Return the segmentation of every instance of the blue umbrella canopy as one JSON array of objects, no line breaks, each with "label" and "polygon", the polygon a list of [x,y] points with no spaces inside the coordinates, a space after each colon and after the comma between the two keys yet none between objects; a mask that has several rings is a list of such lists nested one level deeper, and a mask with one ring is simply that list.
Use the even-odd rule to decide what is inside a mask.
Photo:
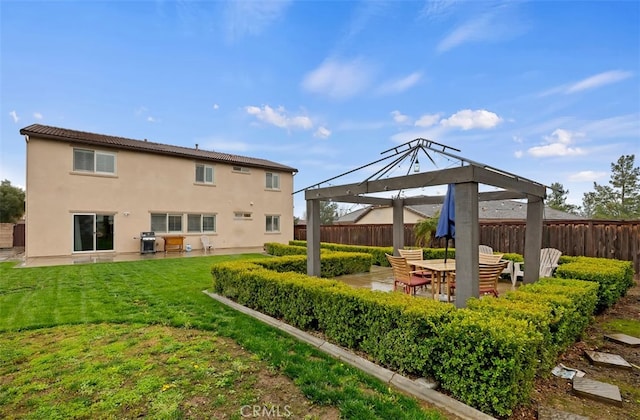
[{"label": "blue umbrella canopy", "polygon": [[447,239],[445,251],[445,262],[446,262],[448,251],[448,243],[449,239],[455,238],[455,184],[448,184],[447,192],[441,210],[435,235],[436,238],[445,238]]}]

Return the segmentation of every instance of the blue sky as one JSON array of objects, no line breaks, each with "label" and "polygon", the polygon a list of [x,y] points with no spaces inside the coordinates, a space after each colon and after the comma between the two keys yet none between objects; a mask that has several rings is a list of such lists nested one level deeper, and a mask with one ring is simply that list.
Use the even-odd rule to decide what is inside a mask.
[{"label": "blue sky", "polygon": [[[0,1],[0,179],[9,179],[14,185],[25,186],[25,143],[18,129],[34,123],[172,144],[268,159],[297,168],[295,191],[381,158],[381,152],[420,136],[461,150],[455,154],[549,185],[560,181],[569,192],[569,202],[580,205],[583,193],[609,181],[611,163],[624,154],[636,154],[636,166],[640,164],[640,2],[516,1],[404,1],[370,2],[342,1],[197,2],[191,1],[4,1]],[[337,184],[363,180],[380,166],[333,181]],[[435,158],[436,166],[421,158],[422,171],[452,166],[450,161]],[[303,193],[295,195],[295,215],[303,216],[305,208]],[[407,174],[407,167],[392,170],[389,176]],[[444,194],[445,186],[433,192]]]}]

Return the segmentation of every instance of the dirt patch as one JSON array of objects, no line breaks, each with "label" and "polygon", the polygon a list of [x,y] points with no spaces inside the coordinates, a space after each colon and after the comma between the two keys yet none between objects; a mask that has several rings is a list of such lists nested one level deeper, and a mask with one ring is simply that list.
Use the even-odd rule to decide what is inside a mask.
[{"label": "dirt patch", "polygon": [[518,408],[509,419],[536,419],[539,405],[593,418],[612,420],[640,419],[640,369],[626,370],[592,365],[584,354],[587,350],[617,354],[624,358],[627,362],[640,366],[640,350],[604,339],[605,334],[620,332],[615,327],[621,323],[640,323],[640,287],[636,280],[636,285],[628,291],[627,295],[618,301],[615,306],[598,315],[586,331],[581,341],[577,342],[562,354],[557,362],[584,372],[588,378],[618,386],[623,400],[622,408],[604,403],[583,398],[573,395],[571,381],[550,375],[537,380],[528,406]]}]

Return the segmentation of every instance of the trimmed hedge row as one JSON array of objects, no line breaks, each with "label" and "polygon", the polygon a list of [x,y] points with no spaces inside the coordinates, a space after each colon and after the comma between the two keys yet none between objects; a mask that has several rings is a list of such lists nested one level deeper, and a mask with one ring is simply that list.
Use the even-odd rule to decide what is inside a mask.
[{"label": "trimmed hedge row", "polygon": [[[373,264],[381,266],[390,266],[384,254],[386,253],[393,254],[393,247],[379,247],[367,246],[345,245],[320,242],[321,249],[328,249],[347,252],[363,252],[370,253],[373,258]],[[455,248],[450,248],[423,248],[423,259],[439,259],[450,258],[455,258]],[[525,261],[522,255],[515,253],[505,253],[502,258],[506,260],[510,260],[516,262],[521,262]],[[288,243],[297,249],[302,247],[306,249],[307,242],[300,240],[293,240]]]},{"label": "trimmed hedge row", "polygon": [[[500,298],[469,299],[466,309],[458,310],[452,305],[395,293],[356,289],[339,282],[306,276],[306,255],[289,255],[281,257],[251,262],[232,262],[216,265],[212,268],[214,291],[303,329],[321,331],[333,342],[368,354],[373,361],[397,371],[420,376],[432,376],[457,399],[488,413],[502,416],[509,415],[518,404],[528,401],[536,373],[548,374],[559,353],[580,337],[604,298],[617,300],[633,283],[633,271],[629,262],[569,256],[558,272],[588,281],[565,279],[543,279],[533,284],[524,285]],[[374,247],[326,246],[321,251],[323,276],[331,277],[361,264],[361,268],[390,249]],[[307,252],[305,247],[280,245],[273,251],[282,253]],[[425,259],[436,258],[437,250],[424,249]],[[327,250],[351,248],[346,252],[332,252]],[[354,247],[367,253],[353,253]]]},{"label": "trimmed hedge row", "polygon": [[524,285],[515,291],[508,292],[504,298],[496,299],[471,299],[467,301],[467,309],[482,312],[492,316],[502,316],[525,320],[531,324],[542,335],[543,344],[538,350],[538,357],[541,362],[538,368],[541,373],[547,372],[555,363],[556,357],[578,338],[589,323],[596,306],[598,286],[592,282],[576,280],[564,280],[547,278],[532,284]]},{"label": "trimmed hedge row", "polygon": [[277,273],[262,266],[275,260],[297,258],[290,256],[275,259],[224,263],[212,266],[213,291],[266,314],[279,318],[296,327],[321,331],[333,342],[352,349],[366,352],[375,362],[400,372],[436,378],[442,386],[461,400],[484,411],[502,415],[509,414],[514,406],[528,399],[537,365],[537,349],[542,345],[543,337],[525,320],[508,317],[494,317],[470,311],[459,311],[452,305],[426,299],[419,299],[400,293],[390,293],[365,289],[356,289],[337,281],[319,279],[292,272]]},{"label": "trimmed hedge row", "polygon": [[[393,247],[380,247],[368,246],[346,245],[330,243],[325,243],[321,242],[320,244],[321,250],[326,249],[335,251],[369,253],[372,257],[372,264],[389,268],[390,265],[385,255],[387,253],[393,255],[394,250]],[[444,259],[446,254],[446,258],[455,258],[455,249],[449,248],[448,251],[444,248],[423,248],[423,259]],[[288,242],[290,246],[303,247],[306,249],[307,241],[293,240]]]},{"label": "trimmed hedge row", "polygon": [[[331,252],[321,252],[321,277],[326,278],[331,278],[343,275],[364,272],[369,272],[372,264],[371,254],[361,253]],[[294,272],[307,275],[307,255],[285,255],[281,257],[256,261],[256,263],[268,269],[278,272]],[[291,247],[295,249],[300,247]],[[304,248],[306,254],[306,249]]]},{"label": "trimmed hedge row", "polygon": [[578,278],[584,280],[595,282],[599,284],[598,293],[597,311],[601,311],[613,305],[621,297],[625,295],[628,289],[632,287],[634,283],[634,273],[632,262],[600,258],[584,257],[573,257],[570,261],[563,264],[558,267],[555,272],[555,276],[561,278]]}]

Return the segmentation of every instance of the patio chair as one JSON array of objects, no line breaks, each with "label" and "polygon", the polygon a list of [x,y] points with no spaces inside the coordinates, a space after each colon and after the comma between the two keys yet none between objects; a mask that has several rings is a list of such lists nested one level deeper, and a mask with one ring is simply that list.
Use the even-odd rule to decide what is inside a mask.
[{"label": "patio chair", "polygon": [[405,293],[415,295],[417,286],[419,287],[431,284],[431,278],[418,275],[427,273],[423,271],[413,271],[411,270],[406,258],[393,256],[388,254],[385,254],[388,260],[391,265],[394,279],[394,286],[393,290],[395,291],[400,284],[404,289]]},{"label": "patio chair", "polygon": [[[508,263],[507,260],[492,264],[480,264],[479,269],[479,296],[490,294],[496,297],[499,297],[498,286],[498,280],[503,271],[506,267]],[[456,285],[455,282],[455,273],[452,273],[453,277],[453,280],[450,284],[450,289],[449,293],[450,297],[454,293]]]},{"label": "patio chair", "polygon": [[[553,248],[542,248],[540,254],[540,258],[539,277],[551,277],[558,266],[558,262],[562,252],[557,249]],[[518,262],[514,264],[514,273],[513,278],[517,279],[517,277],[522,276],[523,278],[524,274],[523,263]]]},{"label": "patio chair", "polygon": [[209,237],[205,235],[202,235],[201,237],[201,241],[204,252],[206,253],[210,250],[214,249],[213,243],[211,242]]},{"label": "patio chair", "polygon": [[493,248],[487,245],[479,245],[479,253],[482,254],[493,254]]},{"label": "patio chair", "polygon": [[[513,274],[514,270],[514,266],[513,261],[509,260],[507,262],[507,267],[503,270],[502,274],[505,274],[509,276],[511,280],[513,285],[515,286],[514,276]],[[485,254],[492,255],[494,254],[493,250],[490,246],[486,245],[479,245],[479,249],[480,263],[482,263],[483,259],[482,255]],[[501,256],[504,254],[500,254]]]}]

